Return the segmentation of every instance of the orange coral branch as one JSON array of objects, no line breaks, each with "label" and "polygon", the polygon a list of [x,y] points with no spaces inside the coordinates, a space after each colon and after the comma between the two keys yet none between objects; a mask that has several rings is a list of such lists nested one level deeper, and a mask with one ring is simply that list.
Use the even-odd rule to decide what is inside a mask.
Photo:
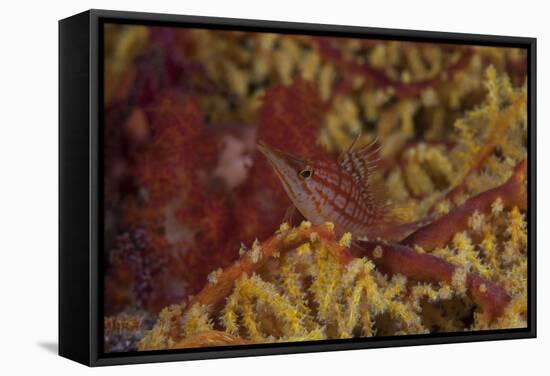
[{"label": "orange coral branch", "polygon": [[341,66],[348,71],[363,75],[372,80],[374,84],[381,88],[392,88],[396,97],[407,98],[414,97],[420,94],[421,91],[439,84],[447,79],[457,72],[466,67],[470,61],[473,54],[472,48],[465,48],[459,58],[455,63],[439,72],[439,74],[432,78],[408,83],[392,79],[382,70],[367,64],[359,64],[348,60],[343,57],[338,50],[331,46],[329,38],[317,38],[319,52],[329,60]]},{"label": "orange coral branch", "polygon": [[[385,244],[381,242],[365,242],[361,241],[354,244],[352,251],[355,256],[361,257],[365,255],[371,259],[378,268],[390,274],[401,274],[416,281],[437,283],[441,282],[452,283],[454,274],[459,268],[435,256],[428,254],[418,253],[409,247],[397,244]],[[465,287],[469,296],[480,307],[490,320],[500,315],[511,299],[504,289],[474,273],[468,273],[466,276]]]},{"label": "orange coral branch", "polygon": [[236,280],[245,273],[249,275],[257,271],[278,252],[283,252],[291,250],[306,242],[310,241],[313,234],[317,234],[319,240],[323,240],[326,248],[331,253],[344,264],[352,260],[352,256],[348,249],[340,245],[336,240],[332,229],[325,225],[318,226],[301,226],[293,230],[287,231],[281,234],[276,234],[260,244],[260,248],[261,256],[256,258],[244,256],[217,275],[215,283],[208,283],[192,300],[189,305],[190,307],[197,303],[211,306],[215,309],[224,302],[224,298],[230,294],[234,286]]},{"label": "orange coral branch", "polygon": [[461,206],[449,213],[441,217],[428,225],[421,228],[403,240],[401,243],[412,246],[416,245],[421,247],[425,250],[431,250],[437,247],[442,246],[452,239],[453,235],[466,229],[468,225],[468,218],[476,211],[482,213],[490,210],[493,203],[500,198],[504,207],[510,207],[517,206],[524,211],[527,206],[527,194],[525,184],[527,169],[527,162],[525,159],[516,166],[512,175],[507,182],[502,185],[479,194],[469,199]]},{"label": "orange coral branch", "polygon": [[250,342],[240,337],[231,335],[222,331],[212,330],[197,333],[189,337],[184,338],[174,343],[170,348],[173,349],[207,347],[219,346],[238,345],[248,344]]}]

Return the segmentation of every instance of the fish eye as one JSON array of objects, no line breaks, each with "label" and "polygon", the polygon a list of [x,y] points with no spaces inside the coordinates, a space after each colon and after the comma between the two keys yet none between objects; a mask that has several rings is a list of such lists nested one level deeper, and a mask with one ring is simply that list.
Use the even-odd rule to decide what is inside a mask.
[{"label": "fish eye", "polygon": [[309,167],[306,167],[306,168],[301,171],[300,170],[299,176],[302,178],[307,179],[313,176],[313,169]]}]

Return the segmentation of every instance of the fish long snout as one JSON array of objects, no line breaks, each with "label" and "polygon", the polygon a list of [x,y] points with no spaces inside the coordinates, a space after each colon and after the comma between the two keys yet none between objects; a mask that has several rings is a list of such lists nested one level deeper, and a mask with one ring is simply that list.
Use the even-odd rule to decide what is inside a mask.
[{"label": "fish long snout", "polygon": [[264,142],[260,140],[257,143],[258,150],[266,157],[269,162],[275,169],[280,171],[283,170],[291,169],[295,171],[301,169],[305,162],[303,159],[268,145]]}]

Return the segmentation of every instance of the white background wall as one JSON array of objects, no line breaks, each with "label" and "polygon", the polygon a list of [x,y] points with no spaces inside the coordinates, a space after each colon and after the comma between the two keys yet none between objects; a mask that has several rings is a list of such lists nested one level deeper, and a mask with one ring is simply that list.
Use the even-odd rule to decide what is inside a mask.
[{"label": "white background wall", "polygon": [[[548,294],[550,290],[547,224],[550,208],[548,175],[544,172],[550,163],[548,111],[549,22],[543,1],[500,1],[492,3],[466,0],[445,1],[334,1],[305,3],[295,0],[247,1],[235,0],[218,1],[202,0],[189,1],[97,0],[96,1],[44,2],[5,1],[0,24],[0,294],[0,375],[22,374],[26,371],[63,375],[99,373],[112,375],[163,374],[192,375],[196,374],[283,375],[305,374],[314,375],[386,374],[461,375],[476,374],[495,375],[542,374],[549,371],[549,309]],[[538,215],[538,294],[539,339],[523,340],[279,356],[89,369],[55,355],[57,338],[57,75],[57,20],[90,8],[98,8],[335,24],[538,37]]]}]

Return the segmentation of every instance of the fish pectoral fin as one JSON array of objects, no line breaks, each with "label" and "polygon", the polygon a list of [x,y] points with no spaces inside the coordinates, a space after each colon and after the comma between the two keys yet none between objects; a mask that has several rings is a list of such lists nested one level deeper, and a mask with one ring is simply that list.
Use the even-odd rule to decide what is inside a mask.
[{"label": "fish pectoral fin", "polygon": [[298,211],[295,205],[290,205],[286,210],[283,218],[283,222],[287,222],[290,226],[294,226],[298,224],[303,218],[302,214]]}]

